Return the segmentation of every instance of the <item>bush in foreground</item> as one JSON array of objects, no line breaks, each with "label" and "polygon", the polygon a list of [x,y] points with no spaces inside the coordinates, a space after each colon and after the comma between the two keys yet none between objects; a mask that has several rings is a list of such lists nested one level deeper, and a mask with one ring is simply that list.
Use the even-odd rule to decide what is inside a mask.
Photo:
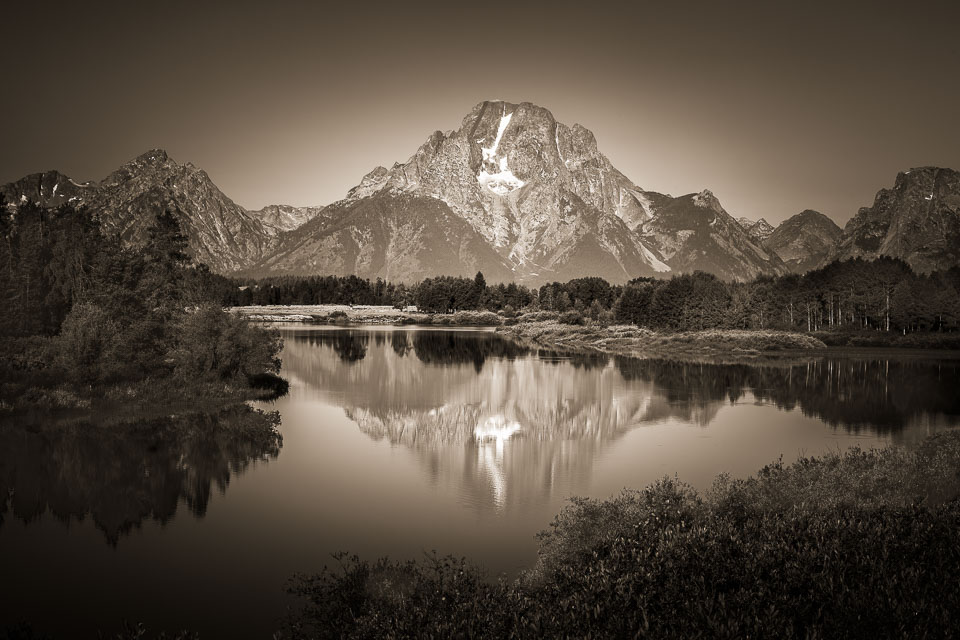
[{"label": "bush in foreground", "polygon": [[367,562],[341,556],[339,568],[296,580],[292,590],[308,603],[291,625],[294,637],[678,637],[951,637],[960,611],[960,548],[955,544],[960,531],[960,432],[937,435],[911,453],[898,448],[803,459],[792,465],[773,464],[745,481],[722,477],[703,495],[672,478],[604,501],[577,499],[558,516],[549,531],[542,533],[538,565],[514,584],[488,582],[480,571],[460,560],[432,558],[420,563]]}]

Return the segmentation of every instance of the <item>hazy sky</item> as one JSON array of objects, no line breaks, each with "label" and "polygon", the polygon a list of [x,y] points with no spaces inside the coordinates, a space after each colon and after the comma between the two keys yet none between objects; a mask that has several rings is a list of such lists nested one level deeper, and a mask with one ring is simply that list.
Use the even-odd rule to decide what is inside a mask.
[{"label": "hazy sky", "polygon": [[819,209],[842,224],[903,169],[925,165],[960,167],[960,2],[703,2],[469,2],[358,2],[293,4],[275,0],[257,3],[140,2],[90,3],[20,2],[5,8],[3,51],[6,96],[0,104],[0,184],[43,169],[59,169],[77,179],[101,179],[122,163],[152,147],[165,147],[174,159],[203,167],[226,194],[248,209],[274,203],[313,205],[339,200],[372,167],[407,160],[432,131],[456,128],[474,105],[487,98],[534,102],[551,110],[559,121],[589,127],[612,163],[643,188],[678,195],[709,187],[732,215],[780,221],[805,208]]}]

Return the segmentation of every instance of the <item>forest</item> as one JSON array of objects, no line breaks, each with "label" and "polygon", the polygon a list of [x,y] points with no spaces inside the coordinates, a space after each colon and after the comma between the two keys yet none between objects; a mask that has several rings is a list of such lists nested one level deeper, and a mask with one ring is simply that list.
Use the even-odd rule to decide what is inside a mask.
[{"label": "forest", "polygon": [[128,391],[165,389],[181,395],[206,383],[222,390],[226,383],[236,390],[264,380],[264,373],[279,371],[279,335],[249,325],[246,321],[224,311],[215,295],[218,278],[202,265],[192,264],[187,252],[187,241],[173,212],[157,215],[145,246],[135,249],[124,246],[118,237],[104,232],[95,218],[84,209],[66,205],[50,211],[24,201],[10,215],[0,216],[0,267],[3,271],[0,293],[0,408],[10,408],[18,403],[33,406],[89,406],[89,399],[113,392],[121,385]]},{"label": "forest", "polygon": [[674,276],[669,279],[641,278],[616,286],[600,278],[590,277],[550,283],[534,289],[516,283],[488,285],[480,272],[474,279],[444,276],[428,278],[411,285],[362,279],[355,276],[278,277],[260,280],[226,280],[217,283],[225,306],[296,304],[331,304],[415,306],[422,311],[445,313],[466,310],[502,311],[508,316],[520,311],[557,311],[574,324],[587,319],[610,323],[629,324],[674,331],[721,328],[790,330],[810,332],[871,330],[904,334],[915,332],[955,332],[960,326],[960,268],[929,274],[917,274],[903,261],[886,257],[871,261],[857,259],[835,262],[805,274],[758,278],[748,282],[726,282],[704,272]]}]

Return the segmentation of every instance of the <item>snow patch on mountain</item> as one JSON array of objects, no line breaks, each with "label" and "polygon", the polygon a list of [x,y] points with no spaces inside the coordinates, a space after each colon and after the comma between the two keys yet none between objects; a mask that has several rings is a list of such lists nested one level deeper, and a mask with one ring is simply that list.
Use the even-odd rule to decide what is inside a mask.
[{"label": "snow patch on mountain", "polygon": [[[500,157],[497,162],[497,151],[503,136],[512,118],[513,113],[506,113],[504,108],[492,147],[481,147],[484,164],[476,177],[480,185],[501,196],[505,195],[523,186],[524,181],[515,176],[508,166],[507,157]],[[488,171],[488,164],[492,165]]]},{"label": "snow patch on mountain", "polygon": [[483,167],[477,177],[479,183],[497,195],[505,195],[523,186],[525,182],[514,175],[507,165],[507,158],[500,158],[499,169],[496,173],[490,173]]},{"label": "snow patch on mountain", "polygon": [[492,146],[489,148],[482,148],[482,153],[484,161],[494,161],[499,144],[506,129],[509,124],[513,114],[511,113],[502,115],[499,125],[497,134]]}]

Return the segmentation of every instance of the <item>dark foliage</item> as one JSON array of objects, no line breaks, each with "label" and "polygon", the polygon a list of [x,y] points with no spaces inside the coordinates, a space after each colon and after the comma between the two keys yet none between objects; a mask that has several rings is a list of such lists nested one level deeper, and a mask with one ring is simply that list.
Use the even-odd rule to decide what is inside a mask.
[{"label": "dark foliage", "polygon": [[138,249],[124,247],[117,237],[105,235],[87,211],[66,204],[51,212],[25,202],[12,212],[3,207],[3,242],[0,246],[0,267],[6,271],[0,291],[0,333],[7,347],[0,362],[0,402],[8,403],[33,388],[68,383],[88,394],[106,385],[164,379],[195,383],[222,382],[245,384],[251,375],[278,370],[280,342],[276,334],[258,329],[222,311],[218,304],[224,280],[213,275],[204,265],[192,265],[187,254],[187,242],[172,212],[163,212],[150,227],[145,245]]},{"label": "dark foliage", "polygon": [[536,638],[540,637],[651,638],[729,637],[951,638],[958,625],[960,550],[954,542],[960,532],[960,437],[950,432],[927,441],[916,454],[893,448],[878,452],[859,451],[799,461],[788,468],[774,463],[744,482],[721,478],[705,496],[670,478],[607,501],[578,499],[558,516],[549,531],[542,533],[539,565],[515,583],[489,582],[482,572],[461,560],[431,556],[420,562],[366,561],[338,554],[336,567],[314,576],[298,576],[290,589],[306,603],[289,625],[294,637],[382,638],[393,637]]},{"label": "dark foliage", "polygon": [[[428,279],[410,287],[352,277],[276,278],[257,281],[229,281],[222,279],[213,284],[225,305],[276,304],[381,304],[398,306],[415,305],[422,311],[446,313],[462,310],[495,310],[510,318],[513,311],[577,312],[599,324],[614,322],[671,331],[717,329],[773,329],[814,332],[841,332],[843,336],[823,340],[829,344],[865,346],[893,343],[902,346],[934,346],[941,344],[954,349],[955,342],[894,340],[893,334],[907,335],[920,332],[957,332],[960,327],[960,268],[924,275],[915,273],[902,261],[885,257],[872,261],[858,259],[836,262],[801,276],[762,277],[750,282],[726,282],[700,271],[663,280],[640,278],[618,287],[594,277],[547,284],[535,292],[516,284],[488,286],[480,273],[474,280],[444,276]],[[872,331],[874,338],[864,337]]]}]

